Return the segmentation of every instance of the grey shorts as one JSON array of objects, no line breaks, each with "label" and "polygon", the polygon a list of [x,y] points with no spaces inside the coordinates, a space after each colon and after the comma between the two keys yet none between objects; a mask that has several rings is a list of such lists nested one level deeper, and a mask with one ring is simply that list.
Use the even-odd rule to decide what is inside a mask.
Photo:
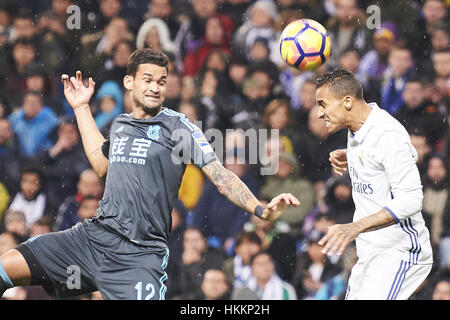
[{"label": "grey shorts", "polygon": [[75,296],[90,292],[99,290],[104,299],[149,300],[164,300],[166,289],[165,283],[167,276],[165,269],[167,265],[169,253],[167,248],[139,246],[118,234],[113,232],[94,220],[85,220],[71,228],[63,231],[46,234],[30,239],[21,245],[26,247],[19,250],[25,257],[33,276],[33,261],[37,261],[44,274],[42,278],[45,283],[41,283],[52,296],[60,298]]}]

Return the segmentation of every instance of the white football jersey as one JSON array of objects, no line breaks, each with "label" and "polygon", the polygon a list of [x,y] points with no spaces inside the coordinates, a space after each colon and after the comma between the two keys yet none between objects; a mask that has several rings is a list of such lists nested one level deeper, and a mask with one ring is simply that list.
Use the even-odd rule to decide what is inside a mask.
[{"label": "white football jersey", "polygon": [[374,255],[382,253],[394,256],[412,264],[427,264],[432,263],[432,253],[429,232],[425,225],[421,212],[423,196],[421,180],[418,169],[416,165],[417,153],[405,128],[387,112],[379,108],[376,103],[370,103],[371,111],[365,122],[357,132],[348,132],[347,153],[348,169],[352,184],[352,195],[356,207],[353,222],[378,212],[384,207],[392,215],[396,222],[394,225],[376,230],[362,233],[356,238],[357,253],[360,261],[368,260]]}]

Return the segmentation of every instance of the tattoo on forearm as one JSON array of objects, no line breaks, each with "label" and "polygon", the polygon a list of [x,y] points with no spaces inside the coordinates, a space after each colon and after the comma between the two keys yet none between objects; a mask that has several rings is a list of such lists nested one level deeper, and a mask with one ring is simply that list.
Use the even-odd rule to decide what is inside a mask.
[{"label": "tattoo on forearm", "polygon": [[226,169],[220,164],[216,162],[213,162],[205,167],[206,173],[209,177],[216,185],[219,191],[235,204],[240,207],[246,209],[249,200],[255,199],[255,197],[245,184],[233,173]]}]

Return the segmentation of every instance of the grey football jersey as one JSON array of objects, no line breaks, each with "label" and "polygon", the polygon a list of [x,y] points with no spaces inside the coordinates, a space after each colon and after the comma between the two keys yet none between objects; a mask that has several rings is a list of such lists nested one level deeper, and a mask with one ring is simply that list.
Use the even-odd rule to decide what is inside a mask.
[{"label": "grey football jersey", "polygon": [[109,140],[110,144],[108,154],[109,162],[104,195],[94,219],[105,225],[134,242],[142,245],[162,247],[166,246],[171,227],[171,213],[174,201],[178,196],[179,189],[188,159],[200,168],[218,158],[199,128],[188,121],[184,115],[164,107],[157,116],[149,119],[134,119],[131,114],[120,114],[112,124]]}]

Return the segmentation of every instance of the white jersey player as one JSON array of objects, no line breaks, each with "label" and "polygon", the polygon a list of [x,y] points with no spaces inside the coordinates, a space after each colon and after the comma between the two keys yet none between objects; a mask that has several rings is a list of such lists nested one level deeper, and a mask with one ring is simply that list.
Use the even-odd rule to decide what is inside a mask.
[{"label": "white jersey player", "polygon": [[432,251],[428,232],[421,213],[423,195],[420,177],[416,164],[417,154],[404,127],[393,117],[373,103],[366,103],[363,97],[362,86],[352,73],[345,70],[336,70],[325,74],[316,79],[316,99],[319,105],[318,117],[324,119],[330,134],[346,127],[349,131],[347,149],[333,151],[330,155],[330,160],[335,172],[339,174],[348,169],[352,184],[352,195],[355,205],[355,211],[353,222],[348,224],[337,224],[329,228],[327,234],[320,240],[320,244],[324,245],[323,252],[332,255],[336,253],[340,255],[349,244],[356,239],[358,261],[352,270],[345,299],[383,300],[408,299],[427,277],[432,267]]}]

